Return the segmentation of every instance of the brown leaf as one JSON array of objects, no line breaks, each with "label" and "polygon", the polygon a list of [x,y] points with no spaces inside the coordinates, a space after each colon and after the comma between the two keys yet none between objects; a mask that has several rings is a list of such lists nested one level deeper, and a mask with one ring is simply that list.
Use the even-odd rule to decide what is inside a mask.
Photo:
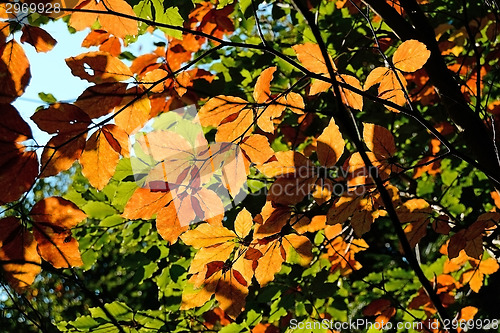
[{"label": "brown leaf", "polygon": [[67,170],[71,167],[76,160],[80,158],[86,143],[86,133],[77,137],[73,134],[61,134],[51,138],[44,148],[41,159],[41,177],[45,177],[57,175],[59,172]]},{"label": "brown leaf", "polygon": [[35,151],[26,151],[22,150],[8,161],[2,165],[2,171],[0,175],[0,188],[2,189],[0,192],[0,203],[7,203],[19,199],[34,183],[38,174],[38,168],[39,168],[37,156]]},{"label": "brown leaf", "polygon": [[88,115],[75,105],[63,103],[57,103],[49,106],[48,108],[37,111],[31,118],[37,125],[42,130],[50,134],[80,134],[86,131],[91,122],[91,120]]},{"label": "brown leaf", "polygon": [[2,115],[0,118],[0,141],[9,142],[21,142],[32,138],[32,134],[30,126],[26,122],[20,115],[16,108],[10,104],[0,104],[0,111]]},{"label": "brown leaf", "polygon": [[78,98],[75,102],[75,105],[82,109],[91,118],[97,118],[109,114],[122,100],[126,92],[127,83],[113,82],[111,83],[107,83],[97,84],[86,89]]},{"label": "brown leaf", "polygon": [[48,32],[41,28],[34,26],[24,25],[22,29],[22,35],[20,40],[23,43],[27,42],[28,43],[35,47],[36,52],[47,52],[53,49],[57,42]]}]

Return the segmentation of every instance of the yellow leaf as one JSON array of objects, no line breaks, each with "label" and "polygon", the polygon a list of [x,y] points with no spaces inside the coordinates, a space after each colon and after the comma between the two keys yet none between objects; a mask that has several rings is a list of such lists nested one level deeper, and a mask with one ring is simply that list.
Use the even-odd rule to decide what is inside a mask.
[{"label": "yellow leaf", "polygon": [[244,239],[249,233],[253,225],[252,217],[249,211],[244,208],[243,210],[239,212],[235,220],[234,225],[234,229],[239,238]]}]

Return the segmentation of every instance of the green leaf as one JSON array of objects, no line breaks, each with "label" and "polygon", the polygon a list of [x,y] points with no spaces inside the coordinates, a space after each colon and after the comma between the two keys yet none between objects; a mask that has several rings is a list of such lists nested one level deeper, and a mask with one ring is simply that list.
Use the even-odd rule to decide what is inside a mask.
[{"label": "green leaf", "polygon": [[38,95],[41,100],[49,104],[52,104],[57,102],[57,98],[52,94],[51,93],[47,93],[39,92]]},{"label": "green leaf", "polygon": [[97,219],[102,219],[109,216],[113,215],[117,213],[115,209],[107,204],[103,202],[93,201],[86,203],[82,208],[83,210],[89,217]]}]

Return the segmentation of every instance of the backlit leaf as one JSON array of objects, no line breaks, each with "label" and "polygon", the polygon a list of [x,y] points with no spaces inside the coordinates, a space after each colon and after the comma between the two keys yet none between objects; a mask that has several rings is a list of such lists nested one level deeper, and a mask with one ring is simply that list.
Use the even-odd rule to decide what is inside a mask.
[{"label": "backlit leaf", "polygon": [[344,140],[333,118],[331,118],[329,123],[327,127],[323,130],[322,134],[318,137],[317,152],[319,162],[324,166],[330,167],[336,164],[342,155],[344,150]]},{"label": "backlit leaf", "polygon": [[95,52],[91,52],[80,54],[79,56],[67,58],[66,63],[71,70],[72,74],[90,82],[99,83],[122,81],[132,78],[132,73],[129,68],[122,61],[106,52],[97,51]]},{"label": "backlit leaf", "polygon": [[87,142],[84,150],[79,159],[80,163],[82,166],[82,174],[89,180],[90,184],[99,190],[102,190],[107,184],[113,175],[119,160],[119,154],[108,141],[103,133],[102,129],[92,134],[92,135]]},{"label": "backlit leaf", "polygon": [[395,52],[393,56],[393,62],[395,67],[402,71],[407,72],[413,72],[423,67],[429,58],[431,53],[423,43],[416,40],[407,40],[401,44]]},{"label": "backlit leaf", "polygon": [[30,44],[34,47],[37,52],[47,52],[53,49],[57,42],[48,32],[41,28],[34,26],[24,25],[22,29],[23,33],[21,37],[21,42],[25,43],[26,42]]}]

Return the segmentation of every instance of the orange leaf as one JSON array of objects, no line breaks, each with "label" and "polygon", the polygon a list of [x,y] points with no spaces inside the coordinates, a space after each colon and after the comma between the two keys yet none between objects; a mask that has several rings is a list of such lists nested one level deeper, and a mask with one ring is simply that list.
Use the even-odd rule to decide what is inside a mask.
[{"label": "orange leaf", "polygon": [[108,124],[102,127],[102,132],[110,145],[116,152],[125,157],[129,157],[129,137],[127,133],[123,130],[117,126],[113,124]]},{"label": "orange leaf", "polygon": [[156,220],[156,227],[158,232],[162,238],[171,244],[174,244],[182,233],[188,230],[188,226],[181,226],[177,214],[174,203],[171,202],[159,210]]},{"label": "orange leaf", "polygon": [[29,82],[31,77],[29,62],[21,46],[13,39],[8,42],[0,46],[0,73],[2,73],[2,80],[0,80],[0,103],[10,103],[23,94],[25,89]]},{"label": "orange leaf", "polygon": [[156,93],[160,93],[165,90],[164,81],[169,77],[169,73],[166,70],[158,68],[148,72],[143,76],[142,76],[140,81],[142,85],[143,85],[145,89],[150,89],[151,92]]},{"label": "orange leaf", "polygon": [[264,254],[263,257],[258,260],[258,265],[255,271],[255,276],[257,280],[261,287],[263,287],[274,279],[275,274],[279,272],[284,261],[282,254],[282,249],[280,243],[277,241],[273,241],[262,247],[261,252]]},{"label": "orange leaf", "polygon": [[280,206],[274,207],[271,201],[267,201],[263,208],[261,212],[256,218],[256,222],[257,222],[254,233],[254,239],[262,239],[276,234],[280,232],[282,228],[286,225],[291,218],[291,213],[290,208],[284,206]]},{"label": "orange leaf", "polygon": [[317,140],[317,153],[319,162],[324,166],[329,167],[335,165],[342,155],[344,150],[344,141],[338,127],[335,122],[333,118],[331,118],[329,123]]},{"label": "orange leaf", "polygon": [[121,53],[121,44],[119,38],[112,36],[102,44],[100,45],[99,50],[102,51],[107,52],[113,56],[118,57]]},{"label": "orange leaf", "polygon": [[184,71],[177,75],[174,82],[174,88],[178,95],[182,97],[187,91],[187,88],[192,85],[192,78],[189,72],[185,71]]},{"label": "orange leaf", "polygon": [[77,225],[87,217],[85,213],[82,211],[73,203],[60,197],[48,197],[37,202],[31,210],[30,215],[36,223],[40,224],[41,223],[65,229],[71,229]]},{"label": "orange leaf", "polygon": [[47,52],[53,49],[57,42],[50,34],[43,29],[35,26],[24,25],[22,29],[22,33],[21,40],[22,43],[26,42],[30,44],[36,48],[36,52]]},{"label": "orange leaf", "polygon": [[[21,291],[34,282],[35,278],[41,270],[41,259],[36,250],[37,244],[33,237],[32,233],[24,229],[18,219],[14,217],[7,217],[0,220],[0,260],[6,262],[1,264],[1,268],[9,284],[18,291]],[[7,262],[12,261],[12,263]]]},{"label": "orange leaf", "polygon": [[[172,201],[171,193],[157,192],[153,192],[148,189],[142,188],[137,188],[127,203],[124,209],[122,216],[128,219],[134,220],[137,219],[150,219],[154,214],[158,213],[161,209]],[[160,222],[163,223],[164,221]]]},{"label": "orange leaf", "polygon": [[221,308],[228,316],[234,319],[241,313],[245,304],[245,300],[248,293],[248,287],[243,285],[240,283],[241,275],[238,271],[231,269],[231,270],[223,274],[223,278],[219,280],[215,296],[216,300],[218,301]]},{"label": "orange leaf", "polygon": [[393,62],[395,67],[400,70],[406,72],[413,72],[423,67],[427,61],[431,54],[424,44],[416,40],[407,40],[401,44],[395,52],[393,56]]},{"label": "orange leaf", "polygon": [[127,83],[114,82],[110,83],[97,84],[86,89],[78,98],[75,102],[75,105],[82,109],[91,118],[97,118],[110,113],[122,100],[126,92]]},{"label": "orange leaf", "polygon": [[251,162],[261,165],[268,160],[274,155],[274,152],[270,146],[268,140],[265,136],[258,134],[253,134],[245,139],[240,145],[241,148],[249,158]]},{"label": "orange leaf", "polygon": [[224,121],[217,129],[215,140],[218,142],[233,142],[251,135],[253,128],[254,121],[253,112],[251,109],[243,109],[239,114],[235,114],[224,119]]},{"label": "orange leaf", "polygon": [[[92,26],[97,18],[100,24],[103,29],[118,37],[123,39],[126,35],[137,35],[138,31],[137,21],[132,19],[120,17],[115,15],[113,15],[79,12],[73,12],[70,19],[69,24],[74,28],[79,31]],[[102,0],[98,2],[94,0],[82,0],[73,8],[100,11],[108,11],[108,9],[115,12],[128,15],[134,17],[136,16],[129,4],[123,0]]]},{"label": "orange leaf", "polygon": [[262,72],[256,82],[253,94],[254,99],[256,103],[263,103],[267,101],[270,97],[271,93],[270,92],[270,82],[272,81],[274,73],[277,68],[275,67],[270,67],[263,71]]},{"label": "orange leaf", "polygon": [[[150,117],[151,105],[149,98],[146,96],[139,97],[127,96],[122,99],[121,103],[115,108],[116,115],[115,118],[115,124],[121,128],[130,135],[134,133],[138,130],[143,127]],[[141,90],[132,88],[127,90],[126,94],[139,94]],[[122,110],[129,102],[131,104]]]},{"label": "orange leaf", "polygon": [[196,254],[191,262],[190,267],[188,273],[193,274],[199,273],[204,271],[205,266],[209,263],[215,261],[220,261],[225,262],[230,256],[236,244],[232,242],[226,242],[218,245],[207,247],[201,248]]},{"label": "orange leaf", "polygon": [[333,225],[336,224],[342,224],[349,219],[349,217],[353,215],[356,210],[358,209],[360,197],[346,196],[341,196],[329,210],[327,216],[327,224]]},{"label": "orange leaf", "polygon": [[56,268],[62,268],[77,267],[83,265],[77,242],[72,236],[70,230],[59,230],[46,226],[41,225],[34,228],[33,232],[38,245],[38,251],[43,259],[47,261]]},{"label": "orange leaf", "polygon": [[59,197],[50,197],[37,202],[31,210],[30,215],[34,221],[34,225],[33,232],[38,244],[38,250],[41,256],[56,268],[65,268],[83,265],[78,247],[78,242],[72,236],[70,229],[86,218],[86,214],[81,211],[78,207],[71,202]]},{"label": "orange leaf", "polygon": [[379,84],[384,78],[388,73],[390,70],[384,67],[377,67],[372,70],[367,77],[364,86],[364,90],[367,90],[374,85]]},{"label": "orange leaf", "polygon": [[[358,110],[363,110],[363,96],[356,93],[346,88],[341,87],[341,95],[343,103],[352,108]],[[341,74],[339,79],[340,81],[360,90],[362,90],[361,86],[358,79],[352,76],[348,75]]]},{"label": "orange leaf", "polygon": [[113,148],[106,138],[102,129],[95,132],[89,139],[82,154],[79,159],[80,163],[82,166],[82,174],[88,179],[90,184],[99,190],[102,190],[107,184],[113,175],[119,160],[119,155]]},{"label": "orange leaf", "polygon": [[105,42],[105,41],[109,39],[110,35],[110,33],[104,30],[96,29],[98,30],[92,30],[85,38],[82,42],[81,46],[84,47],[88,48],[92,46],[98,46]]},{"label": "orange leaf", "polygon": [[72,74],[90,82],[99,83],[122,81],[132,78],[132,73],[129,68],[122,61],[106,52],[97,51],[93,52],[83,53],[76,57],[71,57],[66,59],[66,63],[71,70]]},{"label": "orange leaf", "polygon": [[198,113],[200,121],[203,126],[211,126],[216,127],[226,118],[231,115],[240,113],[240,111],[244,109],[248,103],[244,100],[238,97],[226,96],[220,95],[210,99],[209,101],[202,106]]},{"label": "orange leaf", "polygon": [[293,112],[297,114],[304,114],[305,105],[302,96],[296,93],[292,92],[291,92],[279,98],[278,97],[277,103],[278,103],[285,106],[291,110]]},{"label": "orange leaf", "polygon": [[[321,52],[321,50],[318,44],[310,43],[306,43],[304,44],[296,45],[292,47],[296,53],[299,60],[305,68],[312,72],[319,74],[329,74],[328,71],[325,60]],[[334,70],[336,70],[335,64],[329,55],[329,60]]]},{"label": "orange leaf", "polygon": [[295,255],[295,258],[301,266],[305,266],[309,265],[313,258],[312,249],[312,244],[308,238],[304,236],[292,234],[290,234],[283,237],[282,243],[286,253],[286,261],[287,259],[290,263],[290,259]]}]

